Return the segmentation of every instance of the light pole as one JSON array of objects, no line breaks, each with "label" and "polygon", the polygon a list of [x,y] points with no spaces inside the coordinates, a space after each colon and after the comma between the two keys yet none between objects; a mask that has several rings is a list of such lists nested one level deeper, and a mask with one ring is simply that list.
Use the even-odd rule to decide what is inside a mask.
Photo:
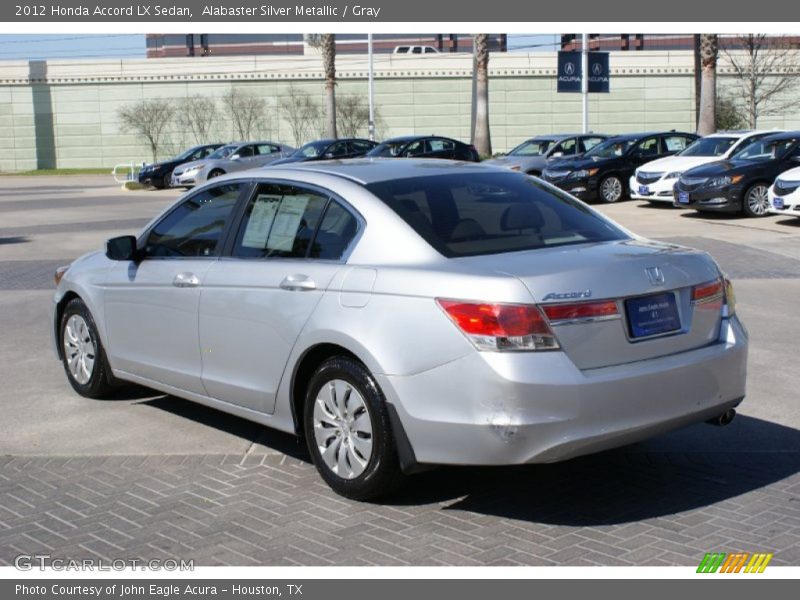
[{"label": "light pole", "polygon": [[582,103],[582,128],[583,133],[588,133],[589,129],[588,114],[588,80],[589,76],[588,69],[588,33],[582,33],[582,76],[581,81]]},{"label": "light pole", "polygon": [[368,132],[370,141],[375,141],[375,117],[374,94],[374,76],[373,53],[373,41],[372,34],[368,33],[368,92],[369,114]]}]

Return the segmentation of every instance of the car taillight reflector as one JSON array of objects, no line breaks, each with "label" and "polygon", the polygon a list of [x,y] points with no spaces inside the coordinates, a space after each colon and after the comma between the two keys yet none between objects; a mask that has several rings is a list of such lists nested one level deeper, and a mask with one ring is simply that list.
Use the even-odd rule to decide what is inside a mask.
[{"label": "car taillight reflector", "polygon": [[535,305],[517,304],[484,303],[445,299],[436,299],[438,303],[448,316],[479,350],[551,350],[559,347],[554,335],[539,307]]},{"label": "car taillight reflector", "polygon": [[584,319],[601,318],[618,316],[618,310],[616,302],[612,300],[607,301],[554,304],[542,306],[544,311],[550,321],[558,321]]},{"label": "car taillight reflector", "polygon": [[723,298],[722,297],[724,288],[722,279],[716,279],[716,280],[696,286],[692,289],[692,301],[695,303],[703,303]]}]

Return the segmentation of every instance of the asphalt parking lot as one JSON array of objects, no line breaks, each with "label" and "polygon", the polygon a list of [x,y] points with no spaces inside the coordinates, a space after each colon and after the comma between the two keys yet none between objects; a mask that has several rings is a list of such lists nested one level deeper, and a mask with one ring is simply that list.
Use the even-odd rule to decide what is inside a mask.
[{"label": "asphalt parking lot", "polygon": [[169,396],[132,388],[112,400],[93,402],[72,392],[51,349],[48,329],[53,270],[115,235],[135,232],[178,195],[174,190],[122,192],[109,177],[0,177],[0,417],[0,564],[11,564],[16,555],[42,553],[61,558],[171,558],[194,559],[196,564],[345,565],[695,565],[710,551],[774,552],[774,565],[800,565],[800,372],[795,365],[800,334],[796,310],[800,291],[800,219],[777,217],[755,220],[712,216],[629,201],[599,209],[637,233],[709,250],[735,282],[739,312],[751,333],[748,394],[735,421],[724,429],[701,424],[644,443],[559,464],[497,469],[440,469],[415,476],[398,496],[382,505],[359,504],[337,497],[319,480],[302,445],[284,434]]}]

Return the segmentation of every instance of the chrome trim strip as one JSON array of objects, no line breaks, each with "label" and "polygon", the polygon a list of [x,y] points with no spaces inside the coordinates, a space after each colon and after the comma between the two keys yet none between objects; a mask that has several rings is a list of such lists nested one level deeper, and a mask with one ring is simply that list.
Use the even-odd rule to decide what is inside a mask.
[{"label": "chrome trim strip", "polygon": [[617,314],[592,317],[586,317],[569,319],[551,320],[550,323],[553,326],[557,326],[588,323],[609,321],[621,319],[621,316],[618,312]]}]

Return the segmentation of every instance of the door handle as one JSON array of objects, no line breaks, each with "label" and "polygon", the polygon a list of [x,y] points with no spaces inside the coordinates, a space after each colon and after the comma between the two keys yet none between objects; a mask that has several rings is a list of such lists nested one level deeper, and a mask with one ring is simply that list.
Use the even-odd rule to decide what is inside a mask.
[{"label": "door handle", "polygon": [[291,291],[310,291],[316,289],[316,284],[311,278],[306,275],[300,274],[293,274],[295,275],[290,275],[283,279],[280,284],[280,288]]},{"label": "door handle", "polygon": [[183,288],[197,287],[200,285],[200,281],[198,277],[194,274],[189,272],[184,272],[176,275],[173,281],[173,286]]}]

